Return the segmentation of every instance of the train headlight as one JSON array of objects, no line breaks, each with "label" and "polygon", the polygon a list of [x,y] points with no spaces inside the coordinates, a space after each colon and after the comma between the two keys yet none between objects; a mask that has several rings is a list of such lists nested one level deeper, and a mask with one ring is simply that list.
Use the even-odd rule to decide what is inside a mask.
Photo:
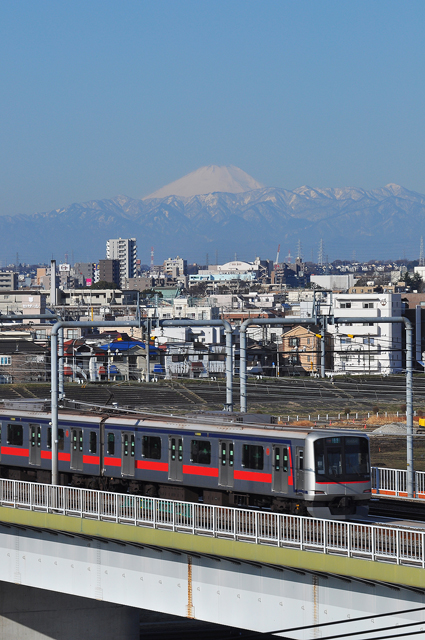
[{"label": "train headlight", "polygon": [[371,493],[371,489],[366,489],[362,492],[365,493]]},{"label": "train headlight", "polygon": [[322,491],[316,490],[313,492],[317,495],[325,495],[325,491]]}]

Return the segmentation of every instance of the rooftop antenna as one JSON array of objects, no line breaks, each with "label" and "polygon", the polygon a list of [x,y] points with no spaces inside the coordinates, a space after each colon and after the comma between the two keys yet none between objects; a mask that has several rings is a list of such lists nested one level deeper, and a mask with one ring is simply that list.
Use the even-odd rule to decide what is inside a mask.
[{"label": "rooftop antenna", "polygon": [[423,236],[421,236],[420,241],[420,249],[419,262],[419,266],[425,266],[424,249],[423,240]]},{"label": "rooftop antenna", "polygon": [[153,273],[154,269],[154,248],[152,245],[151,249],[151,253],[150,268],[151,273]]}]

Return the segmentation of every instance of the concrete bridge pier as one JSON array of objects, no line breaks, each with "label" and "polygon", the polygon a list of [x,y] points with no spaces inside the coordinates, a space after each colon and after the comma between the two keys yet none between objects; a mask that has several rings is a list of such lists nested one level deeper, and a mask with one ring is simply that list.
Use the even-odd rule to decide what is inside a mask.
[{"label": "concrete bridge pier", "polygon": [[92,640],[139,640],[140,630],[140,613],[138,609],[50,591],[0,581],[0,638],[7,640],[76,640],[88,638]]}]

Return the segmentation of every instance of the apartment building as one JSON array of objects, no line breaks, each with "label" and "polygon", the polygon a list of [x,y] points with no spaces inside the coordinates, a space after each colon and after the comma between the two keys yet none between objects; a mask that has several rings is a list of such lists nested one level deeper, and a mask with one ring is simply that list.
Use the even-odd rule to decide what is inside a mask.
[{"label": "apartment building", "polygon": [[164,274],[173,279],[176,279],[177,277],[187,275],[187,261],[177,256],[177,258],[169,258],[163,262],[163,268]]},{"label": "apartment building", "polygon": [[[351,319],[344,324],[336,323],[327,327],[333,338],[334,352],[334,373],[361,374],[388,374],[397,372],[402,369],[402,328],[400,324],[383,323],[375,322],[380,318],[402,315],[401,293],[349,293],[345,294],[333,294],[331,312],[336,317],[346,317]],[[356,318],[362,318],[363,322],[356,322]]]},{"label": "apartment building", "polygon": [[18,273],[10,271],[0,271],[0,289],[7,290],[18,290]]},{"label": "apartment building", "polygon": [[125,278],[132,278],[136,276],[137,258],[137,247],[135,238],[125,239],[119,238],[117,239],[111,239],[106,242],[106,258],[109,260],[119,260],[120,266],[120,280],[119,285],[123,287]]},{"label": "apartment building", "polygon": [[99,280],[102,282],[114,283],[117,288],[120,286],[121,277],[120,276],[120,269],[121,267],[119,259],[108,259],[104,260],[99,260]]}]

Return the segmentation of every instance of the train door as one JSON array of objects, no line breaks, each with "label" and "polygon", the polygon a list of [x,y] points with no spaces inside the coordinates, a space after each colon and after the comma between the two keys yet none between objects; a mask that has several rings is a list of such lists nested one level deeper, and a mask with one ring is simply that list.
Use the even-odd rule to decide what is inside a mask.
[{"label": "train door", "polygon": [[135,472],[135,434],[133,433],[124,432],[122,435],[122,465],[121,469],[122,475],[129,476],[134,476]]},{"label": "train door", "polygon": [[183,481],[183,441],[181,437],[169,436],[169,480]]},{"label": "train door", "polygon": [[231,488],[234,486],[234,442],[227,440],[219,440],[219,485]]},{"label": "train door", "polygon": [[288,489],[288,476],[290,471],[289,466],[288,447],[280,445],[273,445],[272,472],[272,492],[287,493]]},{"label": "train door", "polygon": [[304,447],[296,447],[296,488],[295,486],[296,491],[304,490]]},{"label": "train door", "polygon": [[36,424],[29,423],[29,464],[34,465],[41,465],[41,426]]},{"label": "train door", "polygon": [[82,429],[73,428],[71,431],[71,458],[70,465],[72,469],[83,471],[83,433]]}]

